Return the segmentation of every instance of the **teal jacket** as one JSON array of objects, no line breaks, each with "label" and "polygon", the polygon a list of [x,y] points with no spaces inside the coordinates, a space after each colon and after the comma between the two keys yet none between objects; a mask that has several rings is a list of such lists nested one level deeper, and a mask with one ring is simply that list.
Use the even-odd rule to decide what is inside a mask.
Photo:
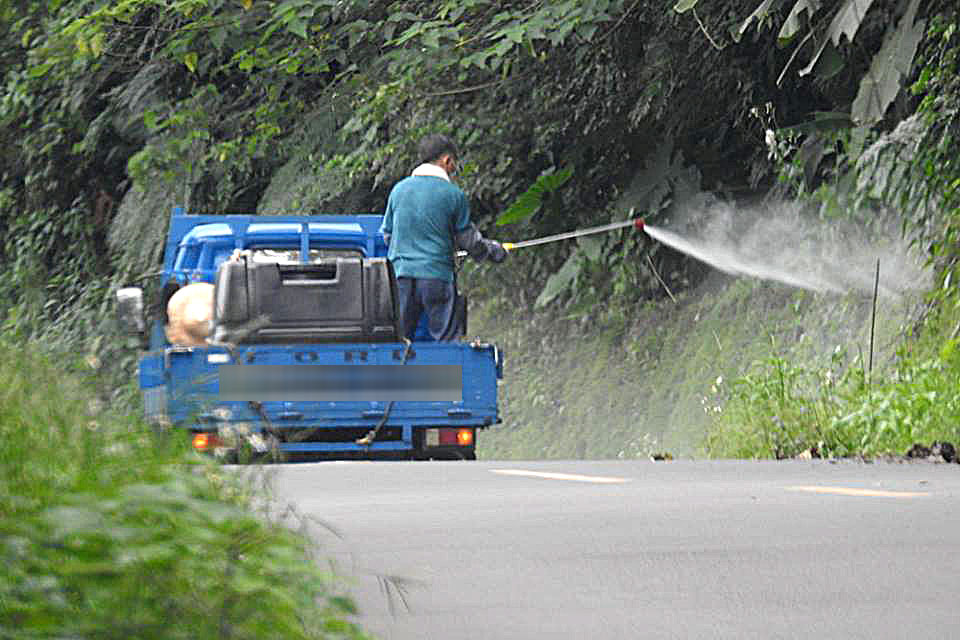
[{"label": "teal jacket", "polygon": [[454,282],[454,258],[457,245],[456,235],[471,228],[468,198],[460,188],[444,179],[430,175],[412,175],[398,182],[390,192],[381,229],[388,241],[388,256],[398,277],[432,278]]}]

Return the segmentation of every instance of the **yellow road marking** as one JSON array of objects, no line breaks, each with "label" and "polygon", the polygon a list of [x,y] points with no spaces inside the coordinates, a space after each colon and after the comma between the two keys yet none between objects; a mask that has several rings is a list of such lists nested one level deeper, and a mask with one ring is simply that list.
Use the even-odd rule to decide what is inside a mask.
[{"label": "yellow road marking", "polygon": [[888,491],[845,487],[809,486],[792,486],[785,489],[792,491],[798,491],[825,494],[830,494],[863,497],[877,497],[904,498],[923,497],[931,495],[927,492]]},{"label": "yellow road marking", "polygon": [[625,483],[631,480],[627,478],[599,476],[546,472],[541,472],[513,469],[490,469],[491,472],[503,475],[520,476],[546,479],[561,480],[590,483],[607,484]]}]

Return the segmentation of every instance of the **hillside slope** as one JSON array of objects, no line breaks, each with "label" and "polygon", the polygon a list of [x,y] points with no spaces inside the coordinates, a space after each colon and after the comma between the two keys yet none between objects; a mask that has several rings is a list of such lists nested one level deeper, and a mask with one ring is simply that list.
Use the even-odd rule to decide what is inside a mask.
[{"label": "hillside slope", "polygon": [[[676,303],[667,300],[639,305],[628,316],[606,317],[588,312],[576,319],[558,320],[545,312],[532,317],[511,316],[486,307],[474,313],[472,332],[494,340],[505,349],[504,424],[482,434],[480,456],[487,458],[577,458],[642,457],[664,451],[677,455],[705,455],[706,434],[723,406],[730,382],[776,356],[811,367],[838,372],[869,353],[871,299],[861,294],[818,294],[771,283],[714,273],[699,288],[681,295]],[[875,376],[888,375],[905,332],[917,322],[921,307],[916,298],[879,300],[875,336]]]}]

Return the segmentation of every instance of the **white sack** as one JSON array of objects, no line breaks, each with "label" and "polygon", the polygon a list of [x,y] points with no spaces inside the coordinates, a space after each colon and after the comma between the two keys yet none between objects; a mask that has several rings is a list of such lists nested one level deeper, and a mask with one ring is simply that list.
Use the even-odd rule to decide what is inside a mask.
[{"label": "white sack", "polygon": [[207,338],[210,332],[213,314],[214,294],[214,285],[207,283],[194,283],[185,286],[176,291],[170,299],[167,306],[168,323],[165,330],[168,341],[174,345],[183,346],[205,346]]}]

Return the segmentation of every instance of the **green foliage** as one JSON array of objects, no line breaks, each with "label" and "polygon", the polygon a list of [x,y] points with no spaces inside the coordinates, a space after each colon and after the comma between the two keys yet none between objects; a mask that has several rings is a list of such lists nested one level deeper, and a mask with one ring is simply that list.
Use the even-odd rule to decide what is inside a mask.
[{"label": "green foliage", "polygon": [[[575,102],[573,126],[584,136],[597,136],[630,102],[622,93],[622,73],[603,72],[586,79],[568,73],[571,64],[600,65],[617,51],[616,37],[638,6],[618,1],[542,3],[444,2],[439,7],[420,3],[300,2],[224,3],[212,0],[166,3],[153,0],[129,0],[107,4],[87,2],[32,6],[5,34],[10,65],[0,110],[7,152],[3,182],[12,203],[0,213],[2,230],[15,212],[42,202],[37,215],[56,232],[36,235],[32,253],[22,253],[39,264],[10,285],[11,304],[21,304],[34,276],[76,261],[82,249],[87,281],[118,273],[130,278],[145,272],[141,257],[155,252],[130,250],[136,243],[160,241],[112,232],[113,222],[132,187],[157,192],[158,177],[168,185],[163,190],[190,211],[252,211],[274,172],[297,152],[303,123],[328,105],[338,104],[329,131],[342,137],[341,149],[312,149],[306,166],[315,173],[340,173],[338,190],[318,189],[321,208],[371,179],[374,187],[359,210],[369,209],[390,182],[408,170],[413,143],[426,131],[453,131],[469,151],[464,180],[481,205],[475,210],[493,212],[510,202],[551,166],[590,166],[601,159],[586,153],[561,158],[554,112]],[[577,223],[585,210],[578,201],[592,188],[585,185],[549,204],[566,224]],[[63,312],[63,305],[50,305],[44,315],[32,302],[30,312],[17,312],[17,321],[33,328]],[[529,110],[519,128],[501,115]],[[70,230],[72,223],[88,229],[83,235]],[[439,122],[436,113],[450,114],[451,122]],[[512,143],[492,142],[517,133]],[[543,90],[560,79],[560,91]]]},{"label": "green foliage", "polygon": [[541,293],[537,298],[535,304],[536,309],[547,305],[564,292],[573,284],[580,272],[580,264],[579,257],[573,252],[567,259],[559,270],[548,278]]},{"label": "green foliage", "polygon": [[[836,75],[851,61],[843,52],[843,47],[852,43],[867,19],[875,0],[845,0],[840,3],[827,3],[826,7],[818,0],[794,0],[790,11],[780,25],[777,39],[780,46],[793,46],[793,53],[778,75],[777,86],[781,85],[793,64],[802,53],[811,51],[807,65],[797,72],[800,78],[815,73],[822,81]],[[913,27],[913,20],[918,4],[915,0],[907,10],[909,20],[903,20],[899,31],[890,28],[883,56],[875,58],[873,70],[862,76],[860,91],[862,95],[878,91],[878,84],[883,86],[882,93],[893,91],[895,96],[900,89],[900,75],[908,74],[913,56],[909,42],[916,39],[905,37]],[[752,25],[756,24],[758,31],[774,24],[781,2],[765,0],[736,28],[731,31],[734,40],[739,43]],[[797,44],[793,40],[805,27],[806,34]],[[881,75],[893,75],[887,83],[878,80]],[[880,10],[885,10],[887,3],[879,2]],[[862,106],[854,109],[862,114],[865,110]],[[882,103],[885,98],[881,97],[876,101]],[[867,98],[863,97],[857,101],[861,103]]]},{"label": "green foliage", "polygon": [[[717,73],[702,73],[701,64],[722,66],[718,53],[664,37],[675,29],[675,17],[660,8],[618,1],[540,3],[446,2],[428,7],[418,3],[304,2],[224,3],[202,0],[167,5],[153,0],[128,0],[113,4],[75,3],[33,13],[9,37],[20,57],[12,66],[5,116],[8,138],[23,155],[48,148],[43,140],[18,136],[20,124],[32,133],[39,120],[52,118],[69,138],[64,149],[42,151],[60,175],[78,176],[54,198],[25,185],[40,185],[38,163],[28,159],[20,176],[7,176],[14,208],[32,199],[48,203],[43,217],[65,210],[61,197],[71,192],[79,201],[71,217],[95,221],[101,190],[114,202],[89,236],[46,247],[43,266],[66,264],[70,249],[93,246],[90,254],[99,257],[86,278],[139,276],[150,269],[162,216],[175,201],[193,211],[252,211],[281,166],[297,170],[297,204],[322,209],[377,210],[390,183],[410,170],[413,143],[424,133],[437,129],[455,134],[466,152],[463,185],[473,195],[475,218],[486,225],[552,167],[563,167],[577,176],[539,204],[545,215],[517,220],[530,235],[597,222],[615,202],[614,218],[635,204],[624,199],[623,174],[660,143],[696,121],[713,122],[730,111],[721,105],[675,117],[674,105],[691,89],[710,91],[727,84]],[[634,267],[621,268],[613,256],[630,248],[620,245],[603,250],[621,292],[651,287],[652,279],[637,278]],[[532,266],[531,282],[541,282],[530,301],[568,256],[556,253]],[[318,112],[324,113],[326,138],[340,137],[340,145],[316,145],[301,133]],[[706,142],[716,154],[729,143],[719,131]],[[754,89],[726,91],[747,102]],[[154,210],[134,214],[137,198]],[[25,286],[14,286],[12,295],[20,302]]]},{"label": "green foliage", "polygon": [[728,389],[719,390],[713,415],[715,425],[707,437],[706,450],[711,457],[734,458],[789,458],[812,448],[826,456],[849,455],[861,451],[846,435],[853,430],[836,431],[830,428],[833,415],[837,413],[844,397],[863,387],[864,371],[858,361],[846,368],[838,350],[829,369],[818,370],[791,364],[781,357],[773,357],[747,374],[732,381]]},{"label": "green foliage", "polygon": [[[750,27],[755,21],[760,25],[764,24],[768,21],[773,0],[764,0],[739,26],[733,33],[734,41],[739,41]],[[799,6],[803,2],[797,2]],[[793,10],[790,15],[793,16]]]},{"label": "green foliage", "polygon": [[[921,70],[911,90],[921,99],[915,114],[923,126],[918,139],[911,145],[890,145],[893,156],[908,166],[901,180],[889,180],[889,194],[903,207],[913,211],[906,224],[919,235],[937,260],[945,279],[955,273],[959,255],[956,241],[960,227],[960,135],[957,130],[960,119],[960,30],[956,29],[960,13],[956,9],[933,17],[924,44],[921,48]],[[946,279],[944,288],[948,294],[954,289]]]},{"label": "green foliage", "polygon": [[788,44],[801,29],[804,14],[806,14],[806,20],[810,20],[822,6],[821,0],[798,0],[794,5],[784,22],[778,34],[778,43],[782,46]]},{"label": "green foliage", "polygon": [[[819,206],[821,215],[828,219],[843,216],[868,227],[873,210],[898,207],[904,211],[904,228],[934,256],[943,284],[936,293],[938,313],[955,313],[957,308],[953,279],[957,262],[956,242],[944,242],[944,225],[948,236],[956,218],[957,142],[951,133],[956,124],[957,66],[956,11],[939,2],[927,7],[927,18],[918,18],[920,2],[903,3],[894,9],[884,3],[850,1],[834,5],[799,0],[780,27],[779,39],[794,50],[777,83],[781,84],[794,60],[810,50],[808,40],[819,41],[800,77],[815,72],[824,83],[855,59],[842,48],[864,30],[876,34],[877,25],[888,24],[870,67],[856,72],[859,89],[848,117],[835,113],[817,114],[811,122],[779,128],[771,112],[754,111],[764,124],[769,157],[775,164],[786,193],[798,195]],[[716,420],[706,444],[711,455],[726,457],[788,457],[810,448],[831,456],[904,452],[913,442],[957,438],[957,369],[944,358],[952,343],[943,348],[944,327],[926,323],[920,336],[938,346],[904,356],[870,385],[858,360],[822,366],[798,363],[778,354],[727,386],[713,406]],[[761,29],[766,18],[777,25],[776,5],[764,1],[734,35],[743,35],[755,20]],[[907,78],[916,78],[911,93],[923,99],[906,101],[901,87]],[[805,29],[807,35],[798,41],[794,38]],[[893,116],[889,107],[899,105]]]},{"label": "green foliage", "polygon": [[500,225],[510,224],[524,220],[534,215],[540,210],[544,197],[564,185],[572,175],[572,171],[568,169],[557,171],[555,167],[551,167],[540,176],[535,183],[523,193],[497,218],[496,223]]},{"label": "green foliage", "polygon": [[707,452],[714,457],[761,458],[783,458],[796,456],[803,451],[812,450],[825,457],[870,456],[885,454],[904,454],[915,443],[929,444],[936,440],[956,442],[960,436],[960,398],[955,384],[960,376],[960,360],[956,356],[956,340],[950,340],[937,354],[902,352],[895,367],[870,382],[860,359],[848,361],[840,351],[836,352],[830,366],[809,368],[789,363],[781,357],[774,357],[733,381],[714,414],[715,419],[706,441]]},{"label": "green foliage", "polygon": [[904,16],[896,29],[891,28],[888,36],[874,58],[870,68],[863,80],[852,106],[851,117],[856,124],[874,124],[882,120],[887,109],[902,89],[903,79],[910,75],[915,54],[923,34],[925,21],[915,19],[920,0],[912,0]]},{"label": "green foliage", "polygon": [[7,638],[68,637],[83,638],[323,638],[363,636],[346,618],[355,612],[352,603],[339,594],[334,579],[317,567],[308,539],[289,528],[297,522],[281,520],[270,511],[253,512],[254,501],[264,505],[265,493],[254,484],[190,453],[185,440],[153,431],[138,421],[107,409],[90,390],[90,363],[73,366],[68,359],[48,360],[34,343],[0,344],[0,610],[0,635]]},{"label": "green foliage", "polygon": [[[197,210],[209,206],[226,211],[247,192],[296,115],[305,110],[304,94],[337,58],[318,37],[314,46],[300,46],[303,20],[326,20],[335,3],[230,3],[198,1],[165,3],[148,0],[129,0],[118,3],[60,3],[31,6],[3,35],[10,51],[0,109],[4,147],[2,182],[12,201],[0,213],[0,228],[17,232],[2,251],[34,266],[14,269],[17,277],[10,285],[10,304],[22,306],[25,291],[34,286],[28,275],[69,271],[85,280],[102,279],[115,269],[130,275],[135,266],[127,260],[113,266],[106,255],[108,230],[131,180],[150,187],[159,177],[176,186],[177,202]],[[64,312],[78,294],[59,285],[60,299],[17,311],[18,322],[33,329]],[[25,229],[24,218],[33,216],[39,222]]]},{"label": "green foliage", "polygon": [[[936,5],[927,7],[926,17],[920,17],[921,3],[914,1],[893,7],[880,3],[846,3],[833,14],[818,3],[797,2],[782,27],[792,39],[797,27],[790,22],[800,10],[808,16],[807,38],[819,33],[818,28],[836,36],[870,38],[880,44],[868,69],[849,69],[856,57],[843,53],[845,74],[857,79],[858,94],[845,96],[849,102],[837,104],[838,110],[814,113],[812,119],[785,127],[779,125],[771,103],[751,111],[765,127],[768,156],[776,167],[783,194],[811,199],[820,205],[822,216],[869,220],[872,210],[898,208],[905,211],[904,228],[936,256],[951,245],[938,241],[942,227],[956,206],[950,186],[958,174],[955,161],[956,144],[949,132],[955,117],[956,39],[950,26],[955,20],[956,12]],[[793,46],[791,61],[805,49],[805,40]],[[912,99],[904,94],[903,84],[913,77]],[[820,82],[830,81],[830,74],[820,73]],[[849,116],[839,110],[850,104]],[[878,33],[879,24],[885,27],[882,34]],[[952,260],[944,256],[940,264]]]},{"label": "green foliage", "polygon": [[800,76],[808,75],[815,69],[822,56],[831,44],[835,47],[839,47],[844,37],[847,41],[852,43],[864,19],[874,0],[845,0],[834,15],[826,30],[821,44],[816,50],[807,67],[799,71]]}]

